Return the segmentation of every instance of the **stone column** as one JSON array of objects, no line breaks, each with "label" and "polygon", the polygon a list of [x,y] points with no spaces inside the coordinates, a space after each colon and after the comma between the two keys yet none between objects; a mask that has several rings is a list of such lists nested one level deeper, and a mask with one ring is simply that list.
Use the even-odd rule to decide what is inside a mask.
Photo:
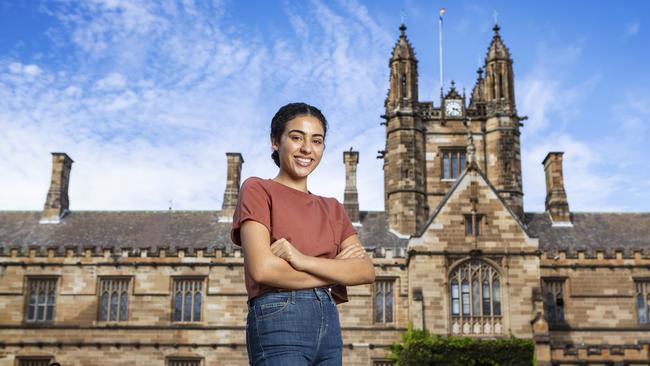
[{"label": "stone column", "polygon": [[234,212],[237,203],[241,180],[241,173],[242,165],[244,162],[242,155],[239,153],[228,152],[230,153],[226,153],[227,159],[227,179],[222,208],[223,211],[227,211]]},{"label": "stone column", "polygon": [[550,152],[546,157],[542,163],[544,167],[546,178],[546,195],[545,206],[546,210],[550,215],[554,224],[567,225],[571,224],[568,201],[564,186],[562,162],[563,158],[563,152]]},{"label": "stone column", "polygon": [[344,151],[343,156],[346,174],[346,184],[344,194],[344,207],[348,216],[352,222],[359,222],[359,207],[356,175],[359,158],[359,152],[350,150],[351,151]]},{"label": "stone column", "polygon": [[69,202],[68,191],[71,168],[73,161],[66,153],[58,152],[52,152],[52,170],[51,181],[42,213],[40,223],[58,223],[69,210]]}]

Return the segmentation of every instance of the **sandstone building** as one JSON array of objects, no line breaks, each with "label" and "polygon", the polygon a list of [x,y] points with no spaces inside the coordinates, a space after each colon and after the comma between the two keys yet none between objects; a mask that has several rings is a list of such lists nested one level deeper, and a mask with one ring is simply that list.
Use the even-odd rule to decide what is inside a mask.
[{"label": "sandstone building", "polygon": [[[437,334],[492,338],[515,336],[535,340],[538,365],[650,365],[650,213],[571,213],[563,181],[562,152],[550,152],[542,163],[546,176],[546,212],[524,211],[520,151],[521,116],[517,115],[512,57],[495,24],[493,37],[469,100],[452,85],[437,104],[418,99],[417,60],[403,24],[390,59],[389,91],[385,103],[386,148],[379,153],[384,162],[384,212],[359,211],[356,183],[357,151],[343,152],[346,175],[344,205],[374,262],[378,280],[374,284],[349,288],[350,302],[340,306],[344,339],[344,365],[390,365],[388,346],[397,340],[409,323]],[[68,191],[73,160],[64,153],[53,153],[52,181],[42,212],[0,212],[0,366],[40,366],[56,361],[64,365],[152,365],[193,366],[246,364],[245,335],[246,298],[241,251],[229,243],[230,223],[241,180],[242,156],[238,153],[227,153],[228,179],[221,210],[140,212],[70,211]]]}]

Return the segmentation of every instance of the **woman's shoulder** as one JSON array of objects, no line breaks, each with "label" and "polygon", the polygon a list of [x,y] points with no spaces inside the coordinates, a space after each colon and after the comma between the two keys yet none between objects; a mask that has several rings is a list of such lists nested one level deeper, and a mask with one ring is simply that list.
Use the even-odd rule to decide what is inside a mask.
[{"label": "woman's shoulder", "polygon": [[342,203],[336,198],[335,197],[331,197],[319,196],[320,200],[330,209],[328,210],[332,216],[332,213],[336,218],[340,219],[341,213],[342,212],[344,212],[344,207]]},{"label": "woman's shoulder", "polygon": [[250,177],[245,179],[241,186],[240,191],[240,196],[253,196],[257,197],[270,196],[271,192],[268,180],[263,178],[255,177]]},{"label": "woman's shoulder", "polygon": [[266,189],[268,185],[268,180],[259,177],[253,176],[252,176],[248,178],[243,181],[241,189],[248,188],[253,188],[262,187]]}]

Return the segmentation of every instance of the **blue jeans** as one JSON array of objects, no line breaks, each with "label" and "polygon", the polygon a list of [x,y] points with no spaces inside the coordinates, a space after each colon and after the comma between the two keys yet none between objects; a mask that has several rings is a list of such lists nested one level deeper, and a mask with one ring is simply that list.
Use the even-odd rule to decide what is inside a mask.
[{"label": "blue jeans", "polygon": [[314,289],[264,293],[250,300],[246,330],[247,350],[250,364],[254,366],[262,365],[303,366],[309,365],[330,366],[342,366],[342,342],[338,311],[329,290],[321,288]]}]

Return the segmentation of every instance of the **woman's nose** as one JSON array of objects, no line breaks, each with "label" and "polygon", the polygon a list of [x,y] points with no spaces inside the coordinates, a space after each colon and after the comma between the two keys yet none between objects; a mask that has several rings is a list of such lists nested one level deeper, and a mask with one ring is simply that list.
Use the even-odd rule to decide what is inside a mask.
[{"label": "woman's nose", "polygon": [[301,146],[301,151],[306,153],[311,152],[312,149],[311,142],[310,142],[307,140],[305,140]]}]

